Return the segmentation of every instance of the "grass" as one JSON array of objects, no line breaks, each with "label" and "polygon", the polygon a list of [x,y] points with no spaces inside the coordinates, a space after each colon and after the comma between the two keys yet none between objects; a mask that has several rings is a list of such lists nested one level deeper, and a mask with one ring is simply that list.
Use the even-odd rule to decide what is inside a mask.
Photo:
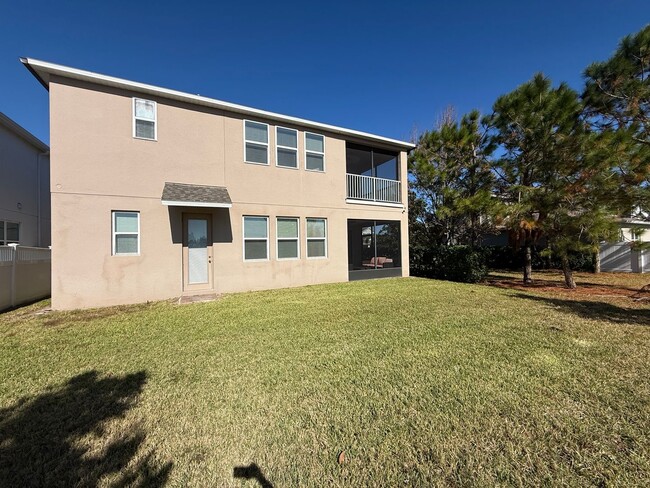
[{"label": "grass", "polygon": [[[609,288],[633,291],[637,291],[644,286],[650,284],[650,277],[648,274],[634,273],[601,273],[597,274],[582,272],[574,272],[574,277],[579,288],[577,292],[594,287],[605,289]],[[532,275],[536,285],[543,286],[558,286],[564,288],[564,277],[561,271],[555,270],[535,270]],[[522,282],[522,273],[509,271],[492,271],[487,279],[510,279],[518,282]]]},{"label": "grass", "polygon": [[[178,306],[167,302],[89,311],[34,314],[42,304],[0,315],[0,478],[9,485],[92,486],[156,485],[183,486],[358,486],[585,485],[647,486],[650,482],[650,308],[623,297],[593,300],[533,292],[419,279],[389,279],[230,295],[214,302]],[[343,464],[336,462],[340,451],[345,451]]]}]

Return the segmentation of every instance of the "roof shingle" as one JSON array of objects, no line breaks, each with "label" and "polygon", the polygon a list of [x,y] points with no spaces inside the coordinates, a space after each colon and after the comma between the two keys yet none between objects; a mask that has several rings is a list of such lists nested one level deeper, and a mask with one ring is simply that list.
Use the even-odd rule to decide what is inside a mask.
[{"label": "roof shingle", "polygon": [[179,183],[165,182],[161,199],[163,203],[168,202],[175,202],[189,204],[193,203],[206,204],[213,204],[220,207],[227,206],[231,206],[232,202],[227,190],[225,187],[201,185]]}]

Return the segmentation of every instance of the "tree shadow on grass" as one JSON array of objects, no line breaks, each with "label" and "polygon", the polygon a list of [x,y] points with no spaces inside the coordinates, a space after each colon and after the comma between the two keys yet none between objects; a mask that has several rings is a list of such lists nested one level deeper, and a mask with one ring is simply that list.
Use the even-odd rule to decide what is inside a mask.
[{"label": "tree shadow on grass", "polygon": [[74,377],[61,387],[52,388],[34,397],[23,398],[11,407],[0,409],[0,484],[7,486],[69,486],[90,487],[109,477],[112,481],[111,486],[164,486],[172,469],[171,461],[159,466],[155,461],[153,452],[138,454],[146,435],[140,426],[119,422],[135,404],[148,378],[144,371],[119,377],[100,377],[95,370]]},{"label": "tree shadow on grass", "polygon": [[273,488],[273,486],[264,475],[260,468],[254,463],[249,464],[251,465],[245,466],[238,466],[233,469],[233,477],[241,479],[255,479],[259,484],[261,488]]},{"label": "tree shadow on grass", "polygon": [[605,302],[601,302],[586,300],[582,300],[562,299],[519,293],[514,295],[518,298],[530,300],[549,305],[563,310],[585,319],[606,321],[617,324],[626,324],[646,326],[650,326],[650,308],[646,309],[628,308],[621,307]]}]

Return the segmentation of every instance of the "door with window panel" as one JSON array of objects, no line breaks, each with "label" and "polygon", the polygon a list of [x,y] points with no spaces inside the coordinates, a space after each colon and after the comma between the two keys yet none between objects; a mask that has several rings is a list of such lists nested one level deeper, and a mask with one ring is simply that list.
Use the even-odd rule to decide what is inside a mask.
[{"label": "door with window panel", "polygon": [[185,291],[202,291],[213,290],[213,254],[211,220],[211,214],[185,214],[183,218],[183,279]]}]

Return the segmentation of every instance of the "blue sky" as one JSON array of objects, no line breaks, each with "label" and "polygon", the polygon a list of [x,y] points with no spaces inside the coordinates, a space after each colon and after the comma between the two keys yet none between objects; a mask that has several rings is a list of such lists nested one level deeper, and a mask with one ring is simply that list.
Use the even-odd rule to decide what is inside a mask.
[{"label": "blue sky", "polygon": [[408,138],[412,131],[429,129],[445,106],[454,105],[460,114],[474,108],[488,113],[496,97],[515,88],[539,71],[580,90],[583,70],[591,61],[607,59],[622,36],[637,31],[650,21],[650,4],[647,0],[535,1],[358,1],[326,2],[216,1],[210,2],[56,1],[0,0],[0,110],[48,143],[48,94],[17,60],[21,55],[287,114],[397,138]]}]

